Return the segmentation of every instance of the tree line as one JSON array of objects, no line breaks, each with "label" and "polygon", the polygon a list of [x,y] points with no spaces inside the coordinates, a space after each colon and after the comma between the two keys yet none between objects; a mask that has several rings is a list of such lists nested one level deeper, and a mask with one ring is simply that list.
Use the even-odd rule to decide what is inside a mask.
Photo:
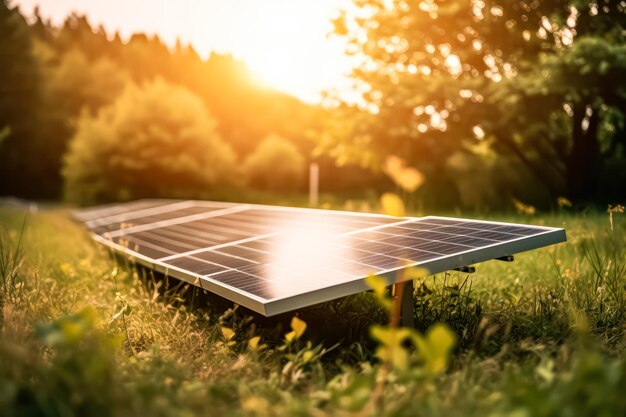
[{"label": "tree line", "polygon": [[[245,186],[282,192],[305,189],[306,164],[311,160],[314,144],[309,135],[319,122],[320,109],[254,82],[245,64],[228,55],[213,54],[203,60],[192,47],[179,42],[170,49],[156,36],[135,34],[125,43],[118,34],[92,27],[86,16],[70,14],[61,27],[54,27],[36,12],[30,24],[16,7],[12,7],[4,0],[0,4],[0,59],[0,127],[3,139],[0,145],[0,195],[13,195],[30,198],[58,199],[64,196],[86,202],[149,196],[168,196],[207,197],[218,183],[224,188]],[[323,162],[328,175],[333,175],[334,163],[328,157]],[[359,171],[347,174],[347,182],[359,180]],[[216,154],[207,156],[198,153],[198,148]],[[157,152],[146,157],[149,147]],[[179,144],[167,143],[164,136]],[[267,178],[270,169],[276,178]],[[182,152],[172,152],[177,145]]]},{"label": "tree line", "polygon": [[178,43],[170,49],[156,36],[136,34],[126,41],[90,24],[86,16],[70,15],[61,27],[50,26],[37,12],[29,23],[18,9],[1,0],[0,11],[0,194],[37,198],[68,198],[82,203],[152,196],[207,197],[217,189],[305,190],[306,163],[316,160],[322,164],[322,187],[329,191],[378,190],[394,186],[382,172],[384,164],[390,154],[420,171],[425,183],[411,196],[423,207],[484,209],[509,207],[518,200],[549,208],[560,196],[577,203],[620,202],[626,195],[625,121],[626,101],[626,3],[622,1],[538,0],[511,1],[457,0],[451,1],[357,0],[334,21],[334,34],[347,40],[347,51],[362,63],[351,73],[360,99],[347,101],[341,96],[328,95],[324,106],[314,106],[254,83],[244,64],[227,55],[214,54],[203,60],[191,46]]}]

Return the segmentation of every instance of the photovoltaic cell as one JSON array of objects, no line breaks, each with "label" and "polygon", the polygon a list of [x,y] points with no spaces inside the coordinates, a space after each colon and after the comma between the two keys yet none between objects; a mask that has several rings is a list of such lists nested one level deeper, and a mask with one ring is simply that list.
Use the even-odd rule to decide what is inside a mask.
[{"label": "photovoltaic cell", "polygon": [[96,240],[118,252],[128,254],[142,264],[206,289],[263,314],[272,315],[359,292],[368,289],[364,281],[368,274],[382,275],[391,283],[397,278],[395,272],[411,266],[418,266],[435,273],[565,241],[565,229],[441,217],[401,218],[368,214],[202,201],[156,200],[142,200],[133,202],[93,208],[76,212],[75,217],[86,225]]}]

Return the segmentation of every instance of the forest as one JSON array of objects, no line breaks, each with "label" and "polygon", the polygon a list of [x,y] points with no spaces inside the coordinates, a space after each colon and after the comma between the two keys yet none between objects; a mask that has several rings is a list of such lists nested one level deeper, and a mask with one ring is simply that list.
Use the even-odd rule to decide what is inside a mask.
[{"label": "forest", "polygon": [[[50,200],[66,200],[82,204],[126,200],[145,196],[237,199],[252,192],[305,193],[310,162],[321,164],[321,192],[366,196],[395,187],[384,171],[388,156],[397,158],[418,171],[424,182],[407,196],[417,207],[474,210],[513,209],[521,204],[547,209],[566,201],[581,207],[619,202],[624,196],[626,134],[624,125],[626,62],[623,1],[606,1],[599,4],[573,1],[495,2],[424,2],[414,8],[403,2],[359,1],[335,18],[333,35],[346,40],[346,53],[360,58],[351,75],[357,100],[328,91],[320,104],[309,104],[254,82],[244,62],[215,53],[203,60],[189,44],[168,48],[157,35],[135,34],[125,42],[102,27],[93,27],[86,16],[72,14],[57,28],[36,13],[28,18],[4,0],[1,7],[0,124],[3,138],[0,149],[1,195]],[[269,174],[270,166],[281,170]]]}]

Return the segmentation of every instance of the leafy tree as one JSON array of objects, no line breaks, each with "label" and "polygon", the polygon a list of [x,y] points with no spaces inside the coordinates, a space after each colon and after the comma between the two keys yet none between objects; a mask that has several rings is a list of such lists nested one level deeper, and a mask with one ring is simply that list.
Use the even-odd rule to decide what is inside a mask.
[{"label": "leafy tree", "polygon": [[267,137],[261,142],[257,148],[244,162],[244,170],[250,183],[262,189],[273,190],[292,190],[301,185],[305,169],[305,160],[296,147],[289,141],[277,135],[273,134]]},{"label": "leafy tree", "polygon": [[192,47],[178,42],[173,50],[169,49],[158,36],[136,33],[126,43],[122,43],[117,33],[111,40],[102,28],[94,28],[86,17],[74,14],[68,17],[61,29],[55,30],[51,45],[59,56],[78,49],[92,62],[104,57],[115,62],[138,84],[159,77],[170,83],[183,86],[201,97],[208,109],[219,121],[218,131],[231,144],[240,157],[244,157],[253,152],[255,144],[272,132],[290,138],[303,153],[308,153],[313,146],[305,132],[316,123],[316,109],[282,93],[261,87],[255,82],[246,65],[227,54],[212,53],[207,59],[203,59]]},{"label": "leafy tree", "polygon": [[45,43],[36,41],[36,50],[42,63],[42,72],[45,76],[45,82],[42,86],[42,98],[45,111],[41,116],[42,123],[46,128],[45,139],[46,159],[51,168],[47,178],[54,179],[60,194],[62,187],[61,169],[63,156],[67,150],[69,142],[74,133],[77,119],[83,110],[93,114],[101,107],[114,101],[123,90],[125,85],[130,79],[126,71],[118,66],[116,62],[104,56],[90,61],[79,48],[64,52],[59,56]]},{"label": "leafy tree", "polygon": [[[626,4],[615,2],[600,4],[578,1],[571,5],[567,13],[554,13],[542,18],[537,36],[553,40],[549,50],[520,64],[518,75],[507,79],[500,85],[492,89],[492,104],[507,109],[498,119],[488,118],[487,130],[494,133],[494,145],[500,148],[513,150],[548,184],[556,184],[546,173],[546,160],[552,161],[557,171],[555,176],[565,183],[564,191],[573,199],[584,200],[597,196],[596,187],[609,179],[603,172],[607,163],[616,157],[623,159],[626,136],[623,128],[626,105],[626,54],[623,29],[626,25]],[[605,190],[605,198],[615,196],[617,189]],[[507,131],[519,136],[517,149],[511,142],[516,139]],[[533,154],[541,156],[533,158]]]},{"label": "leafy tree", "polygon": [[6,0],[0,0],[0,7],[0,86],[0,129],[8,128],[10,133],[0,145],[0,195],[19,195],[29,197],[46,195],[46,190],[37,182],[43,180],[39,174],[45,169],[45,162],[40,160],[42,154],[38,151],[41,140],[38,129],[38,113],[40,109],[39,83],[40,79],[38,63],[33,54],[31,35],[27,24],[17,8],[10,8]]},{"label": "leafy tree", "polygon": [[54,36],[51,40],[54,47],[60,55],[79,48],[86,56],[90,60],[95,60],[103,55],[111,55],[115,53],[117,48],[121,47],[121,41],[117,35],[112,42],[108,40],[105,29],[101,26],[96,29],[93,28],[86,16],[72,13],[65,20],[61,28],[54,31]]},{"label": "leafy tree", "polygon": [[63,172],[66,196],[71,201],[87,203],[148,197],[202,197],[215,190],[233,183],[234,154],[216,133],[216,123],[198,97],[181,87],[171,85],[161,80],[157,80],[138,87],[130,85],[114,103],[101,108],[94,117],[86,112],[81,115],[65,161]]},{"label": "leafy tree", "polygon": [[73,49],[63,54],[55,64],[48,69],[46,87],[49,100],[54,104],[53,111],[61,113],[66,120],[78,115],[83,107],[93,112],[102,106],[112,102],[123,90],[125,85],[130,79],[126,71],[110,59],[105,56],[90,61],[80,49]]},{"label": "leafy tree", "polygon": [[544,184],[552,195],[566,191],[572,198],[585,199],[592,195],[600,174],[600,167],[623,140],[624,50],[625,3],[618,1],[589,2],[566,0],[536,1],[428,0],[413,2],[402,0],[355,0],[352,8],[335,20],[335,32],[348,40],[348,51],[362,60],[352,74],[361,95],[360,101],[353,105],[343,103],[336,113],[357,121],[327,136],[322,144],[328,152],[346,153],[359,162],[375,165],[387,154],[394,153],[418,165],[430,182],[453,181],[447,168],[450,156],[460,153],[475,153],[474,148],[486,144],[500,154],[521,162],[539,183]]}]

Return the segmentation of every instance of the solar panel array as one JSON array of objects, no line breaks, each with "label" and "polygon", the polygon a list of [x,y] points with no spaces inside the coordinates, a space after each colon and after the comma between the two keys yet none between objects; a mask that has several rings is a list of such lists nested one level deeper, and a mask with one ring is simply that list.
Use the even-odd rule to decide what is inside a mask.
[{"label": "solar panel array", "polygon": [[84,223],[98,241],[119,252],[130,255],[139,262],[158,271],[184,280],[265,315],[273,315],[367,290],[364,278],[371,274],[385,276],[391,284],[396,277],[395,271],[417,265],[436,273],[564,241],[564,229],[440,217],[398,218],[380,215],[323,210],[201,201],[142,200],[78,211],[74,216]]}]

